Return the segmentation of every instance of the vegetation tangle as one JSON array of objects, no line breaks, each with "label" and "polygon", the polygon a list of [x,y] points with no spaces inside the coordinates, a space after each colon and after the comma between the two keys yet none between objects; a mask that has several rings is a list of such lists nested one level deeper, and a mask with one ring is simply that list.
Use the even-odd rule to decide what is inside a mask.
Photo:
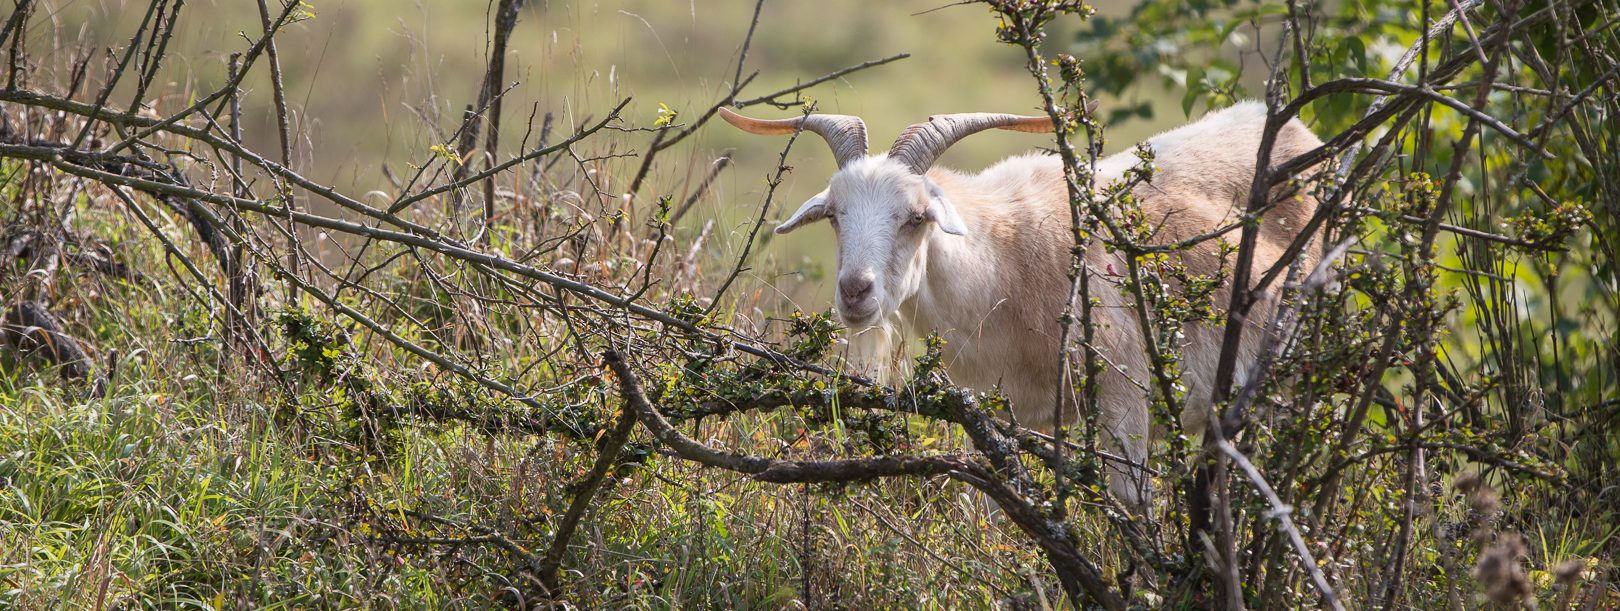
[{"label": "vegetation tangle", "polygon": [[[691,106],[625,99],[568,109],[504,103],[520,77],[505,66],[519,23],[561,10],[505,0],[482,5],[487,27],[453,35],[480,39],[487,62],[463,109],[433,96],[412,111],[422,127],[409,164],[357,189],[311,161],[302,102],[286,87],[277,40],[323,16],[322,2],[256,2],[257,24],[222,49],[182,56],[175,34],[214,8],[177,0],[122,3],[117,42],[96,43],[59,20],[69,2],[11,0],[0,40],[0,504],[0,608],[447,608],[528,607],[1097,608],[1620,608],[1620,283],[1620,6],[1612,0],[1357,0],[1345,2],[1144,0],[1105,15],[1080,2],[991,0],[941,8],[976,15],[979,35],[1016,51],[1037,107],[985,109],[1044,115],[1056,136],[1029,136],[1061,161],[1070,233],[1058,360],[1082,416],[1041,430],[1020,425],[1004,395],[952,383],[939,335],[905,347],[908,365],[882,383],[846,365],[847,331],[824,311],[799,312],[766,294],[776,272],[768,229],[785,213],[777,192],[806,151],[801,127],[787,131],[756,201],[727,202],[743,219],[704,218],[731,158],[695,144],[724,109],[791,118],[831,109],[827,88],[907,69],[904,54],[872,58],[777,89],[765,88],[749,52],[777,3],[704,7],[708,17],[748,23],[730,58],[713,57],[711,99]],[[1097,179],[1107,128],[1163,113],[1142,91],[1172,91],[1188,117],[1255,98],[1266,113],[1253,175],[1220,231],[1167,241],[1139,198],[1160,177],[1149,146],[1120,183]],[[1111,447],[1098,420],[1102,282],[1119,288],[1149,371],[1137,372],[1155,431],[1139,465],[1156,494],[1140,507],[1109,486]],[[1278,188],[1320,202],[1274,265],[1252,266]],[[1222,341],[1210,397],[1189,397],[1185,348],[1193,330],[1218,330]],[[1279,164],[1271,159],[1278,133],[1299,118],[1323,144]],[[1213,245],[1229,263],[1209,274],[1188,268],[1180,254]],[[1237,362],[1243,335],[1268,330],[1254,363]],[[1182,429],[1185,406],[1210,404],[1202,434]],[[1122,258],[1123,270],[1082,264],[1097,249]],[[1280,287],[1280,307],[1257,307],[1269,287]]]}]

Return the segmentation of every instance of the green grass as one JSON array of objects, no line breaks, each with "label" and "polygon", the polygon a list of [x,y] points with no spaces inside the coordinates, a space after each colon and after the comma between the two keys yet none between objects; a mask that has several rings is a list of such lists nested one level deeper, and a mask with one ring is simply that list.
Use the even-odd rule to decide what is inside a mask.
[{"label": "green grass", "polygon": [[[103,245],[145,278],[129,282],[66,266],[42,288],[21,262],[0,262],[0,304],[36,292],[113,374],[106,397],[92,400],[39,359],[0,350],[0,608],[483,608],[515,604],[511,591],[533,593],[532,563],[546,548],[596,454],[591,438],[486,433],[464,423],[357,418],[351,408],[368,393],[391,400],[427,387],[465,405],[502,413],[516,407],[420,361],[309,301],[283,303],[281,285],[267,286],[263,327],[280,380],[239,359],[222,367],[218,325],[153,237],[103,191],[74,192],[74,240]],[[621,466],[589,511],[564,558],[560,598],[583,608],[789,607],[959,608],[1060,606],[1061,595],[1038,551],[962,486],[944,481],[898,481],[838,488],[770,485],[651,453],[639,464]],[[404,10],[380,0],[315,2],[318,17],[287,32],[281,47],[298,113],[299,169],[354,194],[383,187],[382,164],[402,174],[451,128],[481,69],[482,12],[448,0],[431,0]],[[867,115],[877,147],[903,125],[933,113],[966,110],[1029,111],[1036,96],[1015,50],[993,42],[994,23],[979,6],[916,14],[840,2],[770,2],[748,67],[763,70],[757,93],[892,52],[911,52],[914,58],[813,91],[823,110]],[[507,134],[536,108],[572,125],[621,95],[635,95],[631,124],[649,125],[660,102],[691,116],[723,88],[752,5],[637,1],[531,3],[518,30]],[[367,280],[401,308],[351,294],[347,298],[408,338],[477,362],[534,388],[602,374],[592,354],[544,358],[561,336],[524,301],[462,275],[453,280],[517,302],[483,308],[442,289],[404,257]],[[738,162],[676,232],[683,254],[704,220],[719,219],[689,288],[701,297],[739,252],[781,140],[744,137],[719,124],[661,160],[630,224],[639,231],[653,196],[681,192],[720,149],[736,149]],[[718,312],[722,325],[779,338],[776,315],[827,304],[825,228],[755,245],[755,264]],[[1594,574],[1613,576],[1614,508],[1563,508],[1557,499],[1503,487],[1510,529],[1526,535],[1537,592],[1549,603],[1548,573],[1564,561],[1592,562]],[[168,110],[219,79],[223,49],[256,20],[223,3],[190,3],[158,105]],[[852,432],[786,411],[683,424],[696,438],[727,447],[797,456],[837,456]],[[1479,588],[1465,575],[1477,551],[1427,534],[1468,520],[1457,495],[1440,492],[1420,515],[1414,605],[1439,604],[1451,584],[1470,596]],[[598,266],[604,287],[623,280],[641,244],[603,229],[618,200],[607,198],[588,225],[599,239],[584,255],[544,252],[536,266],[576,256]],[[1355,472],[1358,517],[1338,541],[1365,544],[1390,529],[1400,496],[1383,474]],[[778,212],[821,188],[833,162],[808,139],[795,148]],[[1071,520],[1084,552],[1112,576],[1126,569],[1118,540],[1098,513],[1085,507]],[[128,37],[130,1],[64,6],[63,23],[91,23],[90,38],[105,44]],[[1374,592],[1384,554],[1368,545],[1333,558],[1337,581],[1350,596]],[[307,307],[337,365],[313,366],[272,317]],[[984,135],[978,146],[958,148],[946,161],[969,169],[1046,142],[1021,134]],[[49,201],[78,186],[56,175],[30,200],[8,161],[0,219],[35,219],[29,201]],[[495,246],[517,254],[551,238],[521,213],[497,226]],[[274,150],[266,87],[247,95],[249,144]],[[218,269],[183,221],[163,212],[158,223],[212,275]],[[613,392],[581,391],[571,415],[602,421],[619,408]],[[965,442],[954,430],[911,422],[910,440],[929,449],[961,448]],[[569,208],[522,201],[553,235],[578,220]],[[645,145],[648,135],[613,134],[580,149],[584,156]],[[599,164],[604,192],[623,187],[636,160]],[[1118,150],[1156,126],[1143,122],[1121,126],[1108,148]],[[538,200],[586,189],[559,171]],[[1459,571],[1448,575],[1433,566],[1447,544],[1463,551]],[[1462,313],[1458,344],[1475,343],[1472,313]],[[1563,286],[1573,308],[1597,288]],[[825,38],[800,37],[803,25],[820,19]],[[1377,407],[1377,433],[1391,435],[1389,412]],[[1181,116],[1173,101],[1158,119],[1171,124]],[[1602,350],[1597,340],[1581,340],[1574,352]],[[468,271],[435,259],[437,273]],[[371,439],[360,427],[378,423],[383,434]],[[436,201],[421,216],[438,225]],[[756,107],[762,117],[791,113]],[[1484,360],[1458,347],[1457,358]]]},{"label": "green grass", "polygon": [[[346,431],[340,385],[306,375],[290,376],[287,389],[238,360],[221,373],[205,310],[167,273],[149,271],[144,282],[130,282],[87,275],[56,285],[58,313],[101,359],[118,362],[105,399],[86,399],[84,385],[65,382],[39,357],[0,359],[0,608],[478,608],[511,603],[504,589],[523,576],[530,554],[541,553],[593,456],[588,446],[554,437],[490,436],[463,425],[406,421],[383,457],[364,450]],[[563,598],[585,606],[644,607],[736,606],[773,608],[818,601],[874,608],[990,606],[1003,599],[1057,599],[1040,557],[1014,532],[1003,530],[958,484],[899,482],[835,489],[774,486],[653,456],[644,466],[620,471],[588,516],[565,561]],[[112,242],[136,269],[163,270],[160,247],[116,211],[87,201],[81,204],[87,230]],[[704,435],[733,442],[793,437],[781,415],[760,415],[704,425]],[[364,374],[403,389],[413,374],[384,364],[400,357],[372,345]],[[943,429],[918,430],[932,444],[961,444]],[[521,551],[488,542],[451,542],[498,532]],[[276,361],[290,371],[297,365],[291,348]],[[401,277],[392,286],[422,287]],[[171,217],[168,231],[186,231]]]},{"label": "green grass", "polygon": [[[531,559],[543,553],[595,454],[589,441],[556,436],[490,435],[463,424],[401,420],[373,447],[357,436],[348,403],[367,387],[396,397],[424,383],[466,403],[497,411],[513,407],[432,371],[394,348],[318,313],[310,319],[329,363],[322,374],[270,317],[263,326],[277,366],[289,373],[280,382],[238,359],[224,368],[208,312],[169,270],[159,245],[113,201],[90,196],[77,200],[78,231],[109,246],[145,280],[128,282],[69,267],[55,278],[52,307],[72,335],[85,339],[98,363],[116,362],[106,398],[87,399],[83,384],[66,383],[38,357],[0,356],[0,608],[479,608],[516,604],[509,591],[534,592]],[[655,455],[618,471],[588,513],[564,558],[560,598],[586,608],[792,607],[923,608],[1039,607],[1062,598],[1038,550],[961,486],[941,481],[896,481],[836,488],[771,485]],[[1531,541],[1530,574],[1548,598],[1551,569],[1568,560],[1593,562],[1593,576],[1611,568],[1600,560],[1617,537],[1611,509],[1596,508],[1552,522],[1503,524]],[[836,425],[817,430],[789,411],[704,422],[694,435],[727,447],[775,448],[799,456],[832,455],[851,435]],[[435,290],[414,265],[395,265],[369,279],[420,318],[459,328],[455,301]],[[545,334],[528,328],[520,309],[491,316],[488,330],[514,347],[493,355],[491,366],[519,371],[545,349]],[[1125,570],[1118,542],[1097,511],[1077,511],[1072,523],[1090,556],[1111,576]],[[1430,569],[1412,600],[1439,603],[1447,586],[1477,592],[1467,573],[1473,553],[1461,547],[1463,560],[1454,576]],[[1350,594],[1373,590],[1379,567],[1356,564],[1379,555],[1369,550],[1339,559],[1339,582]],[[965,441],[947,428],[911,423],[911,440],[930,449],[960,448]],[[1438,495],[1424,529],[1461,521],[1466,510],[1454,496]],[[1393,511],[1398,493],[1375,487],[1363,512]],[[1511,497],[1513,516],[1532,515],[1552,498]],[[185,244],[191,229],[175,216],[161,217],[164,232]],[[555,358],[533,376],[570,377],[570,361]],[[1425,543],[1414,557],[1433,566],[1444,543]],[[424,342],[425,331],[396,316],[394,330]],[[727,325],[760,304],[744,298],[725,315]],[[17,217],[10,203],[0,205],[0,218]],[[191,256],[212,264],[199,245]],[[273,287],[264,304],[277,307]]]},{"label": "green grass", "polygon": [[276,430],[252,405],[219,406],[214,397],[140,382],[119,386],[108,400],[76,402],[39,386],[9,388],[0,420],[0,477],[9,482],[1,507],[8,553],[3,574],[9,602],[32,609],[57,602],[76,607],[125,600],[133,594],[150,605],[185,607],[218,606],[217,595],[246,585],[249,567],[265,572],[265,594],[279,593],[299,597],[298,590],[342,591],[358,578],[355,559],[324,555],[314,562],[299,562],[300,544],[262,550],[278,532],[299,538],[310,529],[300,514],[324,509],[320,487],[332,477],[337,466],[307,459],[309,448]]},{"label": "green grass", "polygon": [[[452,522],[521,530],[523,520],[544,517],[555,479],[584,469],[568,447],[545,440],[486,440],[473,433],[414,430],[394,460],[380,464],[344,460],[338,443],[276,424],[274,410],[251,401],[221,400],[236,393],[195,379],[191,389],[144,381],[119,384],[105,400],[74,401],[66,390],[8,368],[0,416],[0,584],[0,605],[18,608],[76,608],[112,605],[164,608],[380,606],[386,598],[409,609],[488,605],[513,562],[495,550],[465,550],[453,561],[432,551],[397,551],[369,536],[379,524],[399,524],[402,509],[429,512]],[[997,596],[980,579],[1022,593],[1017,573],[1041,575],[1041,564],[1011,536],[950,520],[967,501],[949,498],[961,490],[904,484],[829,495],[802,493],[659,462],[613,486],[577,543],[567,570],[580,600],[659,607],[675,603],[779,607],[799,598],[806,579],[832,600],[867,601],[883,608],[930,600],[941,606],[988,606]],[[1003,553],[969,553],[986,539],[997,543]],[[943,567],[933,554],[962,563],[958,569]]]}]

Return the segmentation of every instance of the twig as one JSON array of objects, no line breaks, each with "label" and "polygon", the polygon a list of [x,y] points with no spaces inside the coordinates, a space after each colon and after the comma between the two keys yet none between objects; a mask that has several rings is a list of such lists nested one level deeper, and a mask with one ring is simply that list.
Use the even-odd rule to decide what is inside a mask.
[{"label": "twig", "polygon": [[273,98],[276,114],[280,148],[280,159],[283,166],[291,167],[291,139],[289,115],[282,72],[276,43],[274,37],[276,28],[272,22],[266,0],[256,0],[263,34],[265,38],[265,51],[270,70]]},{"label": "twig", "polygon": [[[489,52],[488,65],[478,98],[478,106],[487,116],[489,125],[485,145],[486,165],[493,165],[498,149],[502,111],[501,83],[504,78],[505,58],[511,34],[517,23],[523,0],[500,0],[494,20],[494,34]],[[469,112],[463,130],[463,141],[458,154],[465,161],[456,168],[454,175],[457,180],[462,179],[472,164],[467,158],[472,151],[478,132],[478,125],[483,115]],[[493,221],[495,204],[494,181],[485,181],[482,225],[479,234],[481,243],[487,244],[491,237],[490,225]]]},{"label": "twig", "polygon": [[597,458],[555,530],[552,540],[541,562],[539,580],[548,592],[558,592],[557,574],[575,530],[607,476],[620,459],[620,451],[628,440],[637,420],[636,414],[626,405],[621,411],[612,429],[608,430],[597,445]]},{"label": "twig", "polygon": [[[142,69],[138,75],[136,92],[128,108],[137,110],[142,106],[145,93],[156,76],[173,35],[179,15],[184,4],[184,0],[176,0],[166,20],[161,18],[155,28],[154,34],[161,32],[161,39],[148,38],[148,49],[151,53],[142,57]],[[156,43],[156,49],[152,50],[151,45]]]},{"label": "twig", "polygon": [[[760,205],[759,213],[751,227],[740,254],[737,258],[732,270],[714,293],[710,304],[704,314],[711,314],[722,305],[722,298],[735,280],[745,268],[754,243],[774,200],[774,195],[789,169],[787,157],[797,139],[803,132],[804,123],[800,121],[781,151],[775,171],[767,182],[767,191]],[[814,110],[808,107],[802,112],[807,116]]]},{"label": "twig", "polygon": [[[117,153],[154,134],[165,129],[219,101],[240,88],[241,81],[252,65],[270,42],[272,36],[267,34],[243,54],[243,63],[236,79],[228,81],[212,93],[200,99],[191,105],[163,119],[152,122],[150,126],[129,135],[105,151],[109,153]],[[273,23],[275,29],[279,29],[301,3],[295,2],[288,2],[283,12]],[[72,147],[77,148],[88,131],[88,122],[85,130],[75,141]],[[104,100],[96,106],[105,104]],[[133,114],[134,108],[129,111]]]},{"label": "twig", "polygon": [[412,196],[401,195],[386,211],[387,215],[392,215],[421,200],[474,184],[497,175],[512,167],[568,148],[619,119],[619,114],[630,102],[630,98],[625,98],[604,118],[596,124],[577,132],[561,142],[534,150],[501,163],[493,165],[484,171],[452,181],[438,187],[426,189]]},{"label": "twig", "polygon": [[[257,4],[265,43],[265,53],[269,63],[273,98],[276,113],[280,150],[281,166],[292,168],[292,146],[288,107],[286,99],[284,83],[276,44],[274,38],[278,26],[272,23],[266,0],[257,0]],[[289,227],[287,233],[289,251],[287,262],[290,271],[297,276],[301,273],[301,263],[297,253],[299,249],[296,231]],[[290,211],[295,205],[292,195],[288,193],[283,196],[284,207]],[[289,6],[298,4],[301,0],[290,0]],[[237,75],[232,81],[240,82],[243,75]],[[233,88],[232,98],[237,96]]]},{"label": "twig", "polygon": [[778,98],[797,93],[826,82],[838,79],[849,74],[911,57],[909,53],[898,53],[886,57],[862,62],[822,75],[787,88],[782,89],[775,92],[733,102],[734,107],[743,108],[764,103],[784,109],[797,105],[797,102],[778,102]]},{"label": "twig", "polygon": [[[386,230],[349,221],[302,212],[293,212],[291,219],[298,223],[362,237],[370,237],[426,249],[477,264],[514,273],[658,322],[664,325],[716,341],[742,352],[767,359],[776,364],[832,377],[840,381],[872,387],[875,383],[864,377],[840,373],[739,339],[733,339],[657,309],[629,302],[624,298],[590,284],[574,280],[498,256],[476,251],[430,232],[426,235]],[[283,214],[281,209],[264,203],[206,192],[149,179],[130,177],[60,160],[53,165],[65,172],[113,185],[127,186],[151,193],[180,195],[220,205],[234,207],[270,216]],[[0,144],[0,157],[15,157],[51,161],[58,156],[60,149]]]},{"label": "twig", "polygon": [[711,165],[709,171],[702,180],[670,217],[669,224],[673,226],[678,224],[684,216],[708,191],[713,182],[723,170],[730,166],[732,160],[729,154],[718,157]]},{"label": "twig", "polygon": [[996,475],[980,466],[969,457],[960,455],[918,456],[885,456],[861,459],[821,461],[787,461],[719,451],[693,440],[674,428],[647,399],[636,376],[620,353],[610,349],[603,358],[619,379],[621,395],[657,440],[672,449],[684,459],[710,466],[753,475],[755,480],[780,483],[867,481],[886,477],[947,475],[981,490],[999,505],[1014,522],[1040,545],[1076,604],[1086,595],[1107,609],[1124,609],[1124,602],[1104,580],[1097,567],[1080,555],[1073,541],[1061,526],[1045,517]]},{"label": "twig", "polygon": [[[95,124],[113,90],[127,69],[139,47],[139,43],[158,8],[158,2],[150,2],[146,12],[136,32],[128,44],[123,56],[113,74],[107,81],[98,95],[97,100],[83,125],[71,144],[71,148],[79,148],[94,129]],[[16,90],[17,67],[14,65],[10,76],[11,80],[7,89]],[[14,46],[13,57],[13,65],[16,61],[16,54]],[[21,42],[20,35],[15,42]],[[132,108],[131,113],[137,110]]]},{"label": "twig", "polygon": [[[18,0],[15,5],[13,13],[8,19],[3,29],[0,29],[0,46],[4,46],[9,41],[12,34],[21,28],[33,0]],[[15,88],[15,77],[11,77],[10,88]]]},{"label": "twig", "polygon": [[[122,201],[128,211],[159,241],[170,256],[180,261],[191,276],[204,290],[211,300],[228,308],[234,308],[227,296],[221,294],[208,279],[191,258],[174,243],[130,195],[116,187],[110,187],[110,191]],[[253,327],[247,327],[251,337],[263,354],[270,354],[269,346]],[[268,370],[273,379],[284,380],[273,363],[260,359],[253,360]],[[292,400],[292,391],[284,382],[279,386],[287,400]],[[244,317],[243,312],[235,311],[233,316]],[[214,318],[214,313],[210,307],[210,316]]]},{"label": "twig", "polygon": [[1223,439],[1216,442],[1216,446],[1244,472],[1253,486],[1264,495],[1272,509],[1267,515],[1277,520],[1280,527],[1288,536],[1300,561],[1301,566],[1307,570],[1322,599],[1323,606],[1337,610],[1344,608],[1337,598],[1335,591],[1326,579],[1296,526],[1291,518],[1292,508],[1283,502],[1256,467],[1229,441]]}]

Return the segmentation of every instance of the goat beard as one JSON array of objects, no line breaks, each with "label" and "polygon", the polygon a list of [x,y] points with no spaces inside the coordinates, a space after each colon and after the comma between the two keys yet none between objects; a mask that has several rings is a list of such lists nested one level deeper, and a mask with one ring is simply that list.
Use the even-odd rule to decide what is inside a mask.
[{"label": "goat beard", "polygon": [[910,369],[910,361],[906,358],[904,325],[899,313],[881,318],[879,322],[869,328],[849,332],[844,359],[851,369],[881,384],[892,385],[903,379]]}]

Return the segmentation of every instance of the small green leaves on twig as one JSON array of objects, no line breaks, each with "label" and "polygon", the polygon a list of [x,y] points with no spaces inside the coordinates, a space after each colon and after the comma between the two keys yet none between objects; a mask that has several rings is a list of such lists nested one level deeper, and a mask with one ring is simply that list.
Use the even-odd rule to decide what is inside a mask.
[{"label": "small green leaves on twig", "polygon": [[679,113],[675,110],[670,108],[664,103],[659,103],[657,113],[657,117],[653,123],[654,127],[662,128],[671,126],[677,118]]}]

